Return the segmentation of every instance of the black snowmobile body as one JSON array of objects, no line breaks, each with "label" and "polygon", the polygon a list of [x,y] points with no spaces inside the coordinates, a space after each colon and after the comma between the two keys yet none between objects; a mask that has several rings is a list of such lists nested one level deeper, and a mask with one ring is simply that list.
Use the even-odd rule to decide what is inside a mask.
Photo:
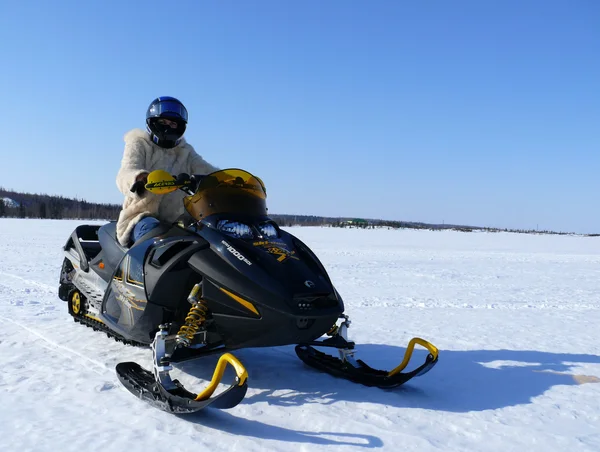
[{"label": "black snowmobile body", "polygon": [[[229,349],[248,347],[263,347],[310,342],[328,332],[344,310],[344,305],[322,265],[306,245],[279,227],[267,217],[255,218],[237,216],[234,221],[249,225],[270,224],[277,233],[277,238],[258,237],[250,241],[235,238],[204,224],[186,228],[175,225],[161,225],[127,249],[118,244],[115,233],[116,223],[99,226],[80,226],[75,230],[65,246],[65,250],[75,250],[80,261],[64,261],[63,273],[67,275],[69,265],[79,265],[84,273],[94,272],[106,282],[107,286],[95,316],[113,331],[127,340],[145,344],[151,344],[159,325],[178,321],[189,312],[187,297],[195,284],[201,283],[202,297],[207,303],[212,319],[206,340],[207,346],[222,345]],[[91,301],[101,296],[82,285],[79,291]],[[231,216],[216,215],[205,220],[209,224],[226,220],[233,221]],[[61,299],[68,300],[69,282],[65,282],[61,291]]]},{"label": "black snowmobile body", "polygon": [[[272,221],[267,214],[265,189],[261,180],[242,170],[220,170],[208,176],[176,178],[162,171],[151,172],[146,189],[156,194],[166,194],[178,189],[188,191],[184,203],[186,211],[175,224],[161,224],[128,247],[120,246],[116,236],[116,223],[78,226],[64,245],[65,258],[60,276],[59,297],[68,302],[69,312],[76,320],[126,343],[152,347],[154,367],[150,373],[133,362],[117,365],[117,373],[122,383],[133,393],[155,406],[168,411],[182,413],[196,411],[210,405],[220,408],[233,407],[243,399],[247,388],[247,373],[243,365],[229,352],[221,356],[212,380],[206,389],[197,395],[186,390],[178,381],[169,378],[172,363],[248,347],[266,347],[296,344],[296,353],[307,364],[333,375],[370,386],[393,387],[428,371],[437,361],[437,348],[418,337],[412,340],[402,363],[391,372],[376,370],[353,358],[355,344],[347,340],[348,318],[344,313],[344,303],[320,261],[307,245]],[[415,344],[423,345],[430,352],[425,363],[410,373],[403,373]],[[211,398],[228,364],[236,371],[235,381],[227,391]],[[332,347],[339,351],[339,359],[319,351],[313,346]],[[331,337],[319,341],[324,334]]]}]

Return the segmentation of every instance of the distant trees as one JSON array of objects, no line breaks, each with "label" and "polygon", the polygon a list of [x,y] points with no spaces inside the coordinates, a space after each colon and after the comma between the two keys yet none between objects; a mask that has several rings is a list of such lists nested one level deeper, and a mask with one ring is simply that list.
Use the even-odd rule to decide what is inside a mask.
[{"label": "distant trees", "polygon": [[330,224],[337,219],[332,218],[309,215],[300,215],[278,214],[269,214],[270,218],[274,220],[277,224],[284,227],[287,226],[324,226]]},{"label": "distant trees", "polygon": [[[55,219],[87,219],[116,220],[121,209],[121,205],[100,203],[92,203],[82,200],[47,195],[20,193],[0,188],[0,217]],[[514,229],[466,226],[445,224],[431,224],[419,222],[393,221],[374,219],[366,219],[315,216],[309,215],[269,214],[271,218],[280,226],[284,227],[299,226],[311,226],[346,227],[370,229],[378,228],[403,229],[454,230],[464,232],[480,231],[489,232],[504,232],[534,234],[572,234],[565,232],[545,231],[518,229]],[[596,237],[600,234],[582,234]],[[4,198],[14,201],[5,202]]]},{"label": "distant trees", "polygon": [[[20,193],[6,190],[0,188],[0,217],[55,219],[71,218],[76,219],[97,219],[116,220],[121,209],[121,205],[111,204],[104,204],[92,203],[82,200],[39,194]],[[6,204],[4,198],[14,201]]]},{"label": "distant trees", "polygon": [[42,220],[43,219],[47,218],[47,211],[46,202],[44,201],[42,201],[39,206],[39,216]]}]

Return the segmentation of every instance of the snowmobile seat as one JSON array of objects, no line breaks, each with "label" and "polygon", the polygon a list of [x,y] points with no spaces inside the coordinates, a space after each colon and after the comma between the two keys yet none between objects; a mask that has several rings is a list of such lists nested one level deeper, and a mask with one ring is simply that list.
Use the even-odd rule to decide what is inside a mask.
[{"label": "snowmobile seat", "polygon": [[128,250],[118,242],[116,235],[116,222],[111,222],[100,227],[98,231],[98,238],[103,254],[104,261],[113,269],[116,268],[119,263]]}]

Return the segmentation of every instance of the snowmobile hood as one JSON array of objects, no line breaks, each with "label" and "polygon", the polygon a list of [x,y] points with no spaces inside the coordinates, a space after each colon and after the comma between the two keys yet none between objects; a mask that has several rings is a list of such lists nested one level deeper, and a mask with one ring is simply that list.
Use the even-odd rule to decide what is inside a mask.
[{"label": "snowmobile hood", "polygon": [[[223,288],[243,296],[259,306],[263,305],[275,310],[300,315],[320,315],[339,311],[343,311],[343,303],[334,288],[325,270],[314,254],[299,240],[285,231],[277,230],[277,238],[242,239],[230,236],[214,228],[204,228],[200,234],[211,244],[211,249],[201,250],[190,257],[190,265],[200,271],[214,281],[219,281]],[[220,221],[217,217],[213,221]]]}]

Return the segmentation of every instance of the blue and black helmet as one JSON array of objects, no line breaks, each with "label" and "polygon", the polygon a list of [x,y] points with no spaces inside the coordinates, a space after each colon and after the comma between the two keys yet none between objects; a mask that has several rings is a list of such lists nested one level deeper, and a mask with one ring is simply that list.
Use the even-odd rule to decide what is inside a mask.
[{"label": "blue and black helmet", "polygon": [[179,144],[187,126],[188,118],[187,110],[180,100],[172,97],[163,96],[159,97],[152,101],[147,110],[146,117],[146,122],[147,128],[153,142],[159,146],[165,148],[173,148]]}]

